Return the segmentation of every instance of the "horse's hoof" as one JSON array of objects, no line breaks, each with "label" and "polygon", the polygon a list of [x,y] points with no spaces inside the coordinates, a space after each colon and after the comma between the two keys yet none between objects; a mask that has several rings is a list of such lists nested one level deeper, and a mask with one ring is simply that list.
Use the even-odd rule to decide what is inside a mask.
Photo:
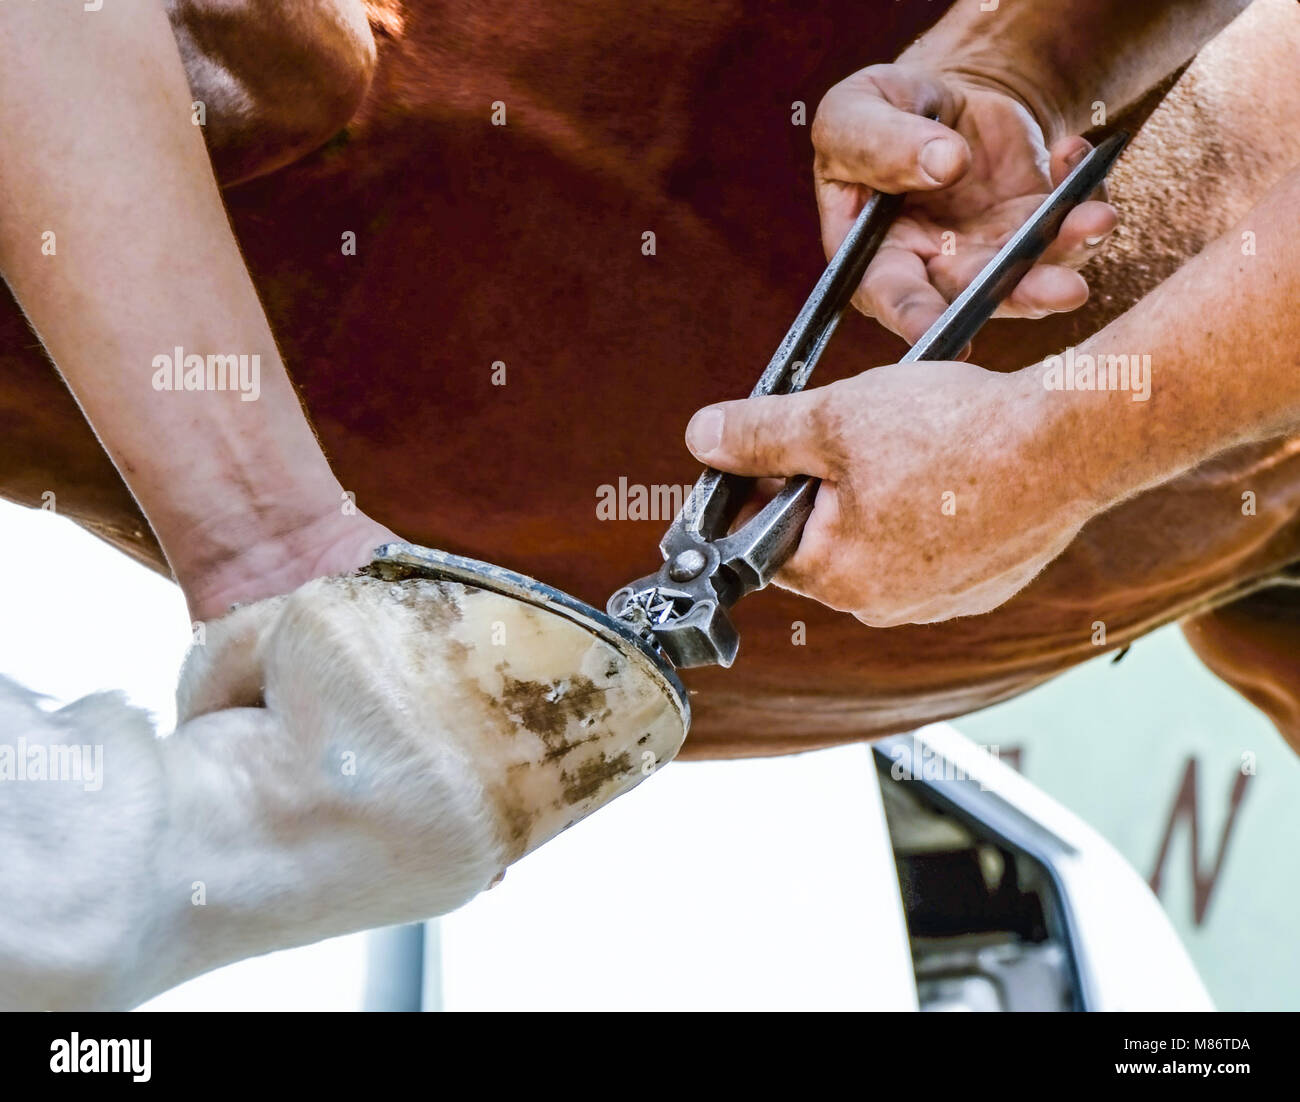
[{"label": "horse's hoof", "polygon": [[669,665],[625,628],[572,598],[499,568],[405,544],[382,547],[371,565],[357,576],[317,579],[287,596],[251,605],[207,627],[205,644],[194,649],[183,673],[178,703],[182,722],[217,709],[263,705],[279,716],[297,742],[308,737],[352,764],[360,778],[379,756],[395,750],[434,769],[445,754],[461,760],[482,788],[504,860],[502,868],[632,787],[676,755],[690,723],[686,693]]}]

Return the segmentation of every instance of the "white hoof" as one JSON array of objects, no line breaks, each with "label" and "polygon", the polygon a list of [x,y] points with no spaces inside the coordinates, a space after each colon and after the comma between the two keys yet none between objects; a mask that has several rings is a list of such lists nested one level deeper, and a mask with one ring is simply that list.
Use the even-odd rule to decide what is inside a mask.
[{"label": "white hoof", "polygon": [[156,739],[143,716],[115,701],[79,703],[57,714],[81,717],[74,733],[21,697],[0,706],[10,728],[104,746],[103,791],[24,792],[19,814],[2,815],[9,864],[23,874],[0,887],[0,993],[0,1005],[127,1006],[206,970],[237,959],[344,933],[444,914],[492,884],[509,864],[633,786],[675,755],[686,733],[681,701],[640,651],[619,649],[564,616],[507,595],[451,581],[354,576],[314,580],[290,595],[241,608],[206,628],[206,640],[189,653],[178,689],[180,724],[172,736]]}]

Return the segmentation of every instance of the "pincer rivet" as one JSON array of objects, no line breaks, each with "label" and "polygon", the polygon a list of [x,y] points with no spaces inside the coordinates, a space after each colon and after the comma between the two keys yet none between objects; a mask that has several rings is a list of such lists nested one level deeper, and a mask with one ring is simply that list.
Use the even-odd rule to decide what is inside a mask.
[{"label": "pincer rivet", "polygon": [[707,560],[704,554],[697,549],[688,549],[679,553],[672,562],[669,569],[669,575],[674,581],[683,582],[688,581],[699,575],[706,565]]}]

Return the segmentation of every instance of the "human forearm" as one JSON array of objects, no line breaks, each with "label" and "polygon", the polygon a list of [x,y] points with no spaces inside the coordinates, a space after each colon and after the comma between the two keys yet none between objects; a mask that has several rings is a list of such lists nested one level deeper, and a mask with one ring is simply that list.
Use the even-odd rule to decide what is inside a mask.
[{"label": "human forearm", "polygon": [[996,84],[1023,102],[1047,132],[1048,140],[1091,129],[1092,103],[1103,102],[1111,118],[1195,54],[1199,48],[1247,6],[1248,0],[1024,0],[996,4],[994,10],[984,11],[979,0],[962,0],[899,58],[939,70],[959,71],[982,83]]},{"label": "human forearm", "polygon": [[[1300,430],[1300,321],[1291,306],[1300,296],[1300,268],[1286,242],[1300,218],[1300,171],[1285,177],[1240,225],[1224,234],[1146,298],[1074,351],[1074,389],[1048,395],[1061,418],[1066,448],[1087,452],[1099,509],[1147,487],[1168,480],[1231,447]],[[1143,400],[1131,374],[1126,388],[1108,358],[1118,356],[1149,365],[1149,399]],[[1069,370],[1061,360],[1027,369],[1054,390],[1068,383]],[[1079,355],[1092,356],[1095,375],[1079,388],[1079,371],[1089,366]]]},{"label": "human forearm", "polygon": [[[199,614],[213,615],[230,602],[269,594],[228,585],[219,576],[227,563],[241,557],[265,558],[256,570],[272,572],[296,539],[307,552],[319,530],[340,515],[341,491],[300,408],[227,222],[199,130],[191,124],[185,75],[161,4],[145,3],[86,12],[77,4],[0,5],[0,149],[8,151],[0,162],[0,268],[151,523]],[[168,388],[158,365],[180,350],[205,359],[194,390]],[[247,369],[238,384],[206,369],[208,356],[242,356]],[[266,578],[272,591],[306,579]]]}]

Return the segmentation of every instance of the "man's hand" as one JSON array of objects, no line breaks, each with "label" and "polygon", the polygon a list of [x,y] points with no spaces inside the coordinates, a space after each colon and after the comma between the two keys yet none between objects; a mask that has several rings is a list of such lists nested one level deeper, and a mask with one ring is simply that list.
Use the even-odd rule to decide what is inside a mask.
[{"label": "man's hand", "polygon": [[219,619],[233,606],[289,592],[313,578],[352,571],[368,564],[376,547],[401,537],[354,508],[340,489],[331,499],[325,495],[324,509],[315,517],[302,510],[306,495],[291,495],[261,515],[246,511],[233,493],[231,516],[196,526],[173,540],[169,549],[171,566],[186,598],[193,620]]},{"label": "man's hand", "polygon": [[[1289,254],[1243,262],[1239,240],[1229,233],[1131,312],[1080,347],[1091,354],[1146,352],[1160,375],[1150,402],[1113,394],[1045,389],[1042,364],[1005,376],[957,363],[890,365],[804,394],[725,403],[697,412],[686,440],[697,457],[715,467],[758,477],[809,474],[824,480],[802,542],[776,581],[879,627],[981,613],[1002,604],[1061,552],[1090,517],[1125,497],[1182,472],[1228,446],[1294,429],[1300,411],[1294,343],[1271,311],[1298,270]],[[1178,67],[1243,8],[1246,1],[1027,0],[1003,5],[956,4],[895,63],[865,68],[829,90],[818,109],[812,133],[824,248],[837,249],[871,189],[909,194],[902,212],[865,276],[854,304],[913,343],[1088,149],[1078,132],[1092,124],[1098,103],[1113,117]],[[1079,307],[1088,294],[1078,270],[1117,224],[1114,209],[1095,200],[1071,211],[1055,243],[1003,304],[1000,315],[1030,317]],[[1251,217],[1262,225],[1295,225],[1300,182],[1293,179]]]},{"label": "man's hand", "polygon": [[[821,101],[813,126],[816,185],[826,255],[836,251],[872,189],[910,195],[863,280],[854,305],[913,344],[1090,148],[1081,136],[1062,137],[1049,145],[1042,128],[1018,98],[992,84],[982,85],[972,78],[941,75],[912,63],[870,66],[834,86]],[[1001,306],[997,316],[1032,318],[1077,308],[1087,300],[1088,286],[1078,271],[1117,225],[1116,211],[1108,203],[1094,200],[1079,205],[1067,218],[1056,241]]]},{"label": "man's hand", "polygon": [[1005,602],[1057,556],[1099,506],[1080,449],[1056,446],[1074,406],[1045,389],[1033,369],[1002,376],[962,362],[884,366],[801,394],[721,403],[697,412],[687,430],[687,444],[698,459],[723,470],[760,477],[811,474],[824,480],[798,550],[776,578],[777,583],[879,627],[983,613]]}]

